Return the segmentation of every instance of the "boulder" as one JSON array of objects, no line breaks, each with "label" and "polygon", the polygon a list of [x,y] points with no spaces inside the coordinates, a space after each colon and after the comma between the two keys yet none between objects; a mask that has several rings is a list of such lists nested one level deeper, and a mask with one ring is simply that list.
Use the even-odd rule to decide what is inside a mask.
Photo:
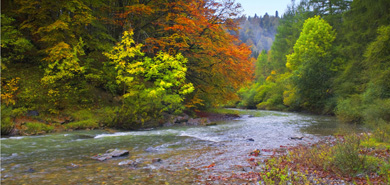
[{"label": "boulder", "polygon": [[209,119],[207,118],[190,118],[187,123],[187,125],[192,126],[197,126],[202,125],[204,126],[208,124],[209,123],[210,123]]},{"label": "boulder", "polygon": [[162,161],[162,159],[158,158],[154,158],[153,160],[152,158],[152,163],[161,163]]},{"label": "boulder", "polygon": [[31,116],[29,117],[34,116],[39,116],[39,112],[36,110],[31,110],[27,112],[27,116]]},{"label": "boulder", "polygon": [[136,164],[136,162],[132,160],[124,160],[126,161],[122,161],[118,163],[118,165],[122,166],[126,166],[124,165],[128,166],[132,166]]},{"label": "boulder", "polygon": [[252,138],[250,138],[245,140],[250,141],[252,141],[250,142],[256,141]]},{"label": "boulder", "polygon": [[289,137],[290,140],[302,140],[303,138],[303,136],[292,136],[294,137]]},{"label": "boulder", "polygon": [[176,119],[175,117],[173,122],[176,123],[180,123],[187,122],[189,120],[189,116],[186,114],[181,115],[183,116],[177,116]]},{"label": "boulder", "polygon": [[94,156],[93,156],[90,158],[95,159],[101,161],[107,160],[112,158],[124,156],[129,154],[129,151],[127,150],[111,149],[109,150],[107,150],[105,154],[98,154]]}]

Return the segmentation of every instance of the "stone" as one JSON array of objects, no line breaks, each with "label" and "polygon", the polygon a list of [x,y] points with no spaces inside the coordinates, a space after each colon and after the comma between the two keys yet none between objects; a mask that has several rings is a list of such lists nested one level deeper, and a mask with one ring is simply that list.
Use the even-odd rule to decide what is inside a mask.
[{"label": "stone", "polygon": [[135,161],[131,160],[124,160],[126,161],[122,161],[118,163],[119,166],[130,165],[128,166],[132,165],[135,165]]},{"label": "stone", "polygon": [[39,112],[35,110],[31,110],[27,112],[27,116],[39,116]]},{"label": "stone", "polygon": [[107,160],[112,158],[124,156],[129,154],[129,151],[127,150],[111,149],[109,150],[107,150],[105,154],[98,154],[94,156],[93,156],[90,158],[95,159],[101,161]]},{"label": "stone", "polygon": [[186,122],[190,119],[188,115],[186,114],[181,115],[183,116],[178,116],[175,118],[174,119],[174,123],[181,123]]},{"label": "stone", "polygon": [[34,170],[36,169],[30,168],[29,169],[24,172],[33,173],[36,171]]},{"label": "stone", "polygon": [[158,163],[162,162],[162,159],[158,158],[154,158],[153,160],[152,158],[152,163]]},{"label": "stone", "polygon": [[294,137],[289,137],[290,140],[302,140],[303,138],[303,136],[292,136]]},{"label": "stone", "polygon": [[72,163],[68,166],[65,167],[68,169],[73,169],[81,167],[81,165]]},{"label": "stone", "polygon": [[249,141],[253,142],[255,140],[253,138],[250,138],[246,140]]},{"label": "stone", "polygon": [[192,126],[206,125],[211,122],[209,120],[208,118],[197,118],[193,119],[195,118],[190,118],[187,123],[187,125]]},{"label": "stone", "polygon": [[206,126],[216,126],[218,124],[214,122],[211,123],[207,123]]}]

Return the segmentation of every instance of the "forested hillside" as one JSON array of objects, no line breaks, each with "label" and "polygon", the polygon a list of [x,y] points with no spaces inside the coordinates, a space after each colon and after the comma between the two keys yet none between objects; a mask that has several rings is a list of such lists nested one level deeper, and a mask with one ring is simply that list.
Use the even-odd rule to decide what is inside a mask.
[{"label": "forested hillside", "polygon": [[385,127],[390,121],[390,37],[390,2],[386,0],[373,1],[357,0],[306,0],[297,5],[289,6],[288,10],[280,20],[274,43],[269,51],[262,51],[257,58],[255,76],[256,80],[251,87],[242,89],[240,94],[243,99],[238,105],[242,107],[275,110],[282,110],[305,111],[322,114],[336,114],[342,121],[357,123],[366,122],[375,127]]},{"label": "forested hillside", "polygon": [[262,50],[269,50],[271,47],[274,40],[276,34],[276,30],[279,24],[278,12],[276,10],[276,16],[271,16],[267,13],[263,16],[258,17],[256,13],[254,17],[248,16],[250,17],[243,16],[237,20],[239,23],[239,39],[250,47],[252,52],[252,57],[256,58]]},{"label": "forested hillside", "polygon": [[[135,1],[121,0],[105,1],[83,0],[56,1],[18,0],[15,1],[2,1],[1,27],[2,71],[1,79],[2,83],[2,133],[6,134],[13,129],[13,118],[28,115],[48,118],[52,115],[73,117],[82,121],[86,115],[90,122],[80,122],[69,128],[81,128],[96,127],[102,124],[124,128],[136,128],[149,121],[156,122],[165,114],[177,114],[185,109],[191,110],[214,106],[238,98],[236,91],[253,78],[253,63],[250,59],[250,48],[239,41],[237,37],[228,32],[238,32],[237,20],[240,10],[240,5],[231,0],[219,2],[204,0],[167,1],[151,0]],[[76,113],[81,110],[86,110],[81,113]],[[91,111],[94,114],[84,114]]]}]

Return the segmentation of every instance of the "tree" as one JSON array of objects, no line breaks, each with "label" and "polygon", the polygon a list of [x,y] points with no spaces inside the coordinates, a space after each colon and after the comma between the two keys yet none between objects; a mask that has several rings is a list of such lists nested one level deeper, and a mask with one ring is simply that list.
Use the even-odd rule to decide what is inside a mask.
[{"label": "tree", "polygon": [[117,118],[117,126],[125,128],[133,128],[140,124],[153,118],[158,118],[162,112],[175,113],[180,113],[183,109],[182,103],[185,95],[191,93],[194,89],[193,84],[185,82],[187,69],[185,65],[187,61],[180,53],[172,57],[166,53],[160,52],[153,58],[145,57],[143,52],[141,52],[142,44],[136,44],[132,38],[133,32],[125,31],[121,42],[116,45],[111,51],[105,54],[114,65],[117,72],[117,83],[122,84],[125,91],[123,95],[123,106],[121,110],[121,116]]},{"label": "tree", "polygon": [[1,14],[1,23],[2,21],[1,30],[1,51],[2,49],[1,56],[1,66],[2,70],[6,69],[6,66],[11,64],[12,63],[24,61],[27,52],[31,51],[33,48],[33,46],[29,40],[24,37],[23,36],[21,32],[14,26],[13,26],[15,19],[14,19],[3,14]]},{"label": "tree", "polygon": [[287,61],[286,65],[288,69],[292,71],[292,77],[291,75],[292,82],[296,88],[298,98],[304,108],[314,111],[322,111],[321,109],[325,107],[325,102],[330,96],[332,91],[331,88],[331,78],[335,75],[334,70],[335,68],[332,56],[332,44],[336,37],[335,32],[329,24],[318,16],[306,20],[303,26],[303,29],[297,41],[294,46],[294,53],[287,55]]},{"label": "tree", "polygon": [[237,26],[233,19],[238,15],[240,6],[231,0],[219,2],[205,0],[197,1],[191,0],[179,1],[175,0],[170,2],[162,1],[151,1],[135,3],[127,7],[125,12],[119,16],[124,17],[122,25],[129,25],[134,29],[135,41],[138,43],[146,43],[142,50],[149,56],[151,56],[159,51],[163,51],[173,55],[178,53],[182,53],[184,57],[188,59],[188,70],[186,79],[193,84],[196,88],[195,92],[186,105],[192,107],[196,101],[199,105],[199,97],[204,104],[209,106],[218,104],[237,97],[235,93],[237,89],[253,78],[253,67],[249,57],[251,52],[246,45],[241,43],[236,37],[228,33],[226,30],[237,31]]}]

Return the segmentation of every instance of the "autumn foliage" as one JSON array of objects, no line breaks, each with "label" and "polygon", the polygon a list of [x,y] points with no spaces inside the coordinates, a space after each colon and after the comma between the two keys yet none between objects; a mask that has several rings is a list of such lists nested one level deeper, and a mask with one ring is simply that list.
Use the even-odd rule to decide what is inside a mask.
[{"label": "autumn foliage", "polygon": [[[168,3],[161,1],[151,1],[147,3],[138,3],[126,6],[126,10],[118,15],[121,21],[120,25],[128,25],[134,32],[136,42],[145,43],[143,50],[150,55],[159,51],[164,51],[170,54],[175,54],[182,53],[184,57],[188,59],[188,67],[187,78],[195,87],[195,93],[191,95],[189,103],[201,104],[206,102],[214,104],[224,102],[228,100],[236,98],[235,91],[252,78],[253,69],[252,64],[249,58],[251,52],[247,46],[239,41],[236,36],[229,34],[227,30],[237,31],[237,24],[231,19],[238,15],[240,6],[231,1],[225,1],[222,3],[204,0],[200,1],[186,0],[184,1],[175,1]],[[202,97],[199,102],[199,97]]]},{"label": "autumn foliage", "polygon": [[[165,1],[155,0],[125,1],[121,0],[103,1],[72,0],[59,2],[48,0],[18,0],[14,2],[2,2],[2,46],[2,83],[2,96],[3,102],[21,110],[22,114],[30,110],[36,110],[50,114],[56,114],[77,108],[100,108],[106,106],[113,106],[115,111],[125,104],[122,100],[132,98],[127,104],[138,111],[126,112],[132,118],[123,118],[124,122],[131,120],[138,123],[143,122],[153,114],[154,119],[164,112],[175,113],[182,111],[184,107],[195,110],[220,104],[237,98],[236,91],[252,79],[253,69],[249,48],[238,40],[237,35],[238,27],[235,21],[241,11],[240,5],[231,0],[222,1],[202,0],[175,0]],[[137,53],[132,57],[120,55],[126,52],[116,51],[125,40],[122,36],[132,32],[131,43],[125,47],[136,49]],[[145,71],[157,69],[156,75]],[[165,102],[161,104],[150,106],[151,103]],[[138,66],[129,66],[139,62],[143,64]],[[135,78],[130,83],[129,78]],[[131,72],[132,68],[138,72]],[[180,73],[179,77],[173,75]],[[162,101],[152,101],[157,99]]]}]

